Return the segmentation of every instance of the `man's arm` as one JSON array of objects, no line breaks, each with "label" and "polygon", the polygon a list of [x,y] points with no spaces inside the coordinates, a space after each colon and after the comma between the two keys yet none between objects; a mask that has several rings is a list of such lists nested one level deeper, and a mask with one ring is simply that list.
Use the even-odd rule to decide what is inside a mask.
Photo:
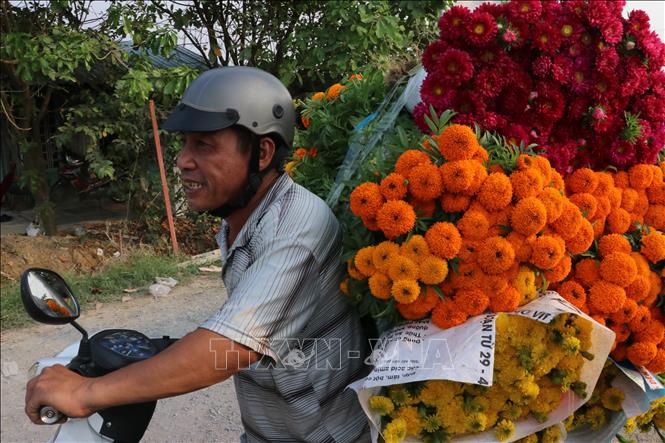
[{"label": "man's arm", "polygon": [[74,373],[59,365],[44,370],[42,374],[28,382],[26,393],[26,413],[34,423],[40,424],[39,408],[46,405],[53,407],[69,417],[85,417],[99,410],[113,406],[154,400],[194,391],[221,382],[258,359],[259,355],[248,348],[211,331],[200,328],[190,333],[154,357],[128,366],[99,378],[86,378]]}]

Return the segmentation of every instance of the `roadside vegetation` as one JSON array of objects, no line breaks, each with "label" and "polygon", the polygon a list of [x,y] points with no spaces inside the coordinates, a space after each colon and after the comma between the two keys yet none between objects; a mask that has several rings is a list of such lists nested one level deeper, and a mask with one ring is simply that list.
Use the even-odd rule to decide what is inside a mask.
[{"label": "roadside vegetation", "polygon": [[[201,264],[185,264],[185,257],[179,256],[166,256],[144,251],[137,251],[127,257],[124,261],[112,263],[97,273],[85,275],[66,274],[62,275],[79,301],[83,310],[93,308],[98,302],[105,303],[121,301],[123,296],[137,296],[148,295],[147,287],[154,282],[155,277],[173,277],[181,284],[185,283],[197,273]],[[35,323],[25,312],[20,296],[20,285],[18,281],[2,285],[0,300],[0,312],[1,316],[0,325],[2,331],[29,325]],[[138,289],[138,291],[129,294],[124,292],[125,289]]]}]

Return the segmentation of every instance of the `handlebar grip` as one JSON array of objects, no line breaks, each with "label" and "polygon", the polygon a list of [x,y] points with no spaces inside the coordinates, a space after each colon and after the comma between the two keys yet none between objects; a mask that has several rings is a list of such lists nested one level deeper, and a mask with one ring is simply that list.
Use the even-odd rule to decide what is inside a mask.
[{"label": "handlebar grip", "polygon": [[40,407],[40,415],[41,421],[45,424],[54,424],[58,422],[63,416],[61,413],[52,407],[48,406]]}]

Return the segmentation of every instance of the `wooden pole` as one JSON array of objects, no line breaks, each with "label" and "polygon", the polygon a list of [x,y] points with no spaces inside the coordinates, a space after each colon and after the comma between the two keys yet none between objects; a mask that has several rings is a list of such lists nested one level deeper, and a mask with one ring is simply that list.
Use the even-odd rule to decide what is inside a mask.
[{"label": "wooden pole", "polygon": [[152,123],[158,162],[160,173],[163,192],[169,228],[171,241],[174,254],[178,254],[178,246],[174,224],[166,176],[158,128],[155,110],[154,100],[150,100],[149,103],[150,112]]}]

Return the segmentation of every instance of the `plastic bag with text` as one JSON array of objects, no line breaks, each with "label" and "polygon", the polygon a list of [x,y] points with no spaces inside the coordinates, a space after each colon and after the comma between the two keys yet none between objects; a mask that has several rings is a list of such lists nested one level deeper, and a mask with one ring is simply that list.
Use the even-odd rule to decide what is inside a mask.
[{"label": "plastic bag with text", "polygon": [[589,399],[615,338],[614,332],[594,321],[554,292],[547,292],[541,297],[511,313],[482,315],[471,319],[462,325],[442,331],[427,320],[406,323],[386,332],[376,344],[372,354],[374,369],[367,377],[349,386],[357,392],[360,402],[372,425],[373,441],[377,441],[380,431],[385,441],[484,441],[513,441],[561,422]]}]

